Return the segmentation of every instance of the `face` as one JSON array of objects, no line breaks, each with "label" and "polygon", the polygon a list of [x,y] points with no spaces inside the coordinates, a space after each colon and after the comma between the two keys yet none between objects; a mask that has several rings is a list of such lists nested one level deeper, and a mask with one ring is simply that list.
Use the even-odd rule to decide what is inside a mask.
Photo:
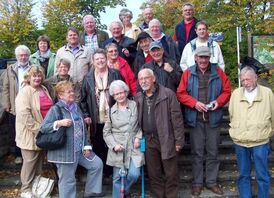
[{"label": "face", "polygon": [[143,17],[145,22],[148,24],[153,18],[153,10],[150,8],[146,8],[143,13]]},{"label": "face", "polygon": [[125,15],[124,17],[123,15],[123,23],[124,25],[128,25],[131,24],[130,20],[131,22],[131,17],[129,15]]},{"label": "face", "polygon": [[118,49],[116,47],[112,46],[110,46],[107,50],[107,59],[109,59],[116,60],[118,57]]},{"label": "face", "polygon": [[30,84],[33,88],[37,88],[41,85],[42,81],[43,78],[41,73],[37,73],[33,74],[30,78]]},{"label": "face", "polygon": [[114,92],[113,96],[115,100],[118,104],[124,103],[127,99],[127,92],[122,89],[118,87],[117,86],[114,90]]},{"label": "face", "polygon": [[149,38],[146,38],[139,40],[139,45],[142,50],[147,53],[149,52],[149,48],[151,41],[151,39]]},{"label": "face", "polygon": [[26,65],[29,61],[29,55],[26,51],[22,50],[20,50],[16,57],[19,64],[24,65]]},{"label": "face", "polygon": [[77,33],[70,30],[67,35],[67,40],[68,44],[73,45],[78,45],[79,43],[79,37]]},{"label": "face", "polygon": [[155,62],[161,62],[163,59],[164,49],[162,48],[154,48],[149,51],[149,52]]},{"label": "face", "polygon": [[208,31],[205,25],[204,24],[200,24],[199,26],[198,24],[196,31],[198,38],[203,39],[207,39],[208,37]]},{"label": "face", "polygon": [[112,23],[110,30],[111,33],[113,38],[120,38],[122,35],[122,27],[117,23]]},{"label": "face", "polygon": [[251,72],[247,72],[242,74],[241,73],[240,79],[242,87],[244,87],[247,92],[251,92],[256,87],[257,83],[257,79],[256,75],[255,75]]},{"label": "face", "polygon": [[71,103],[75,101],[75,93],[72,87],[68,87],[65,91],[60,93],[59,96],[59,98],[63,100],[67,103]]},{"label": "face", "polygon": [[96,27],[96,22],[92,19],[94,18],[88,17],[86,17],[85,20],[84,24],[84,28],[87,33],[93,33],[95,31]]},{"label": "face", "polygon": [[47,52],[48,48],[48,43],[45,41],[39,41],[38,45],[39,51],[43,53]]},{"label": "face", "polygon": [[100,53],[96,53],[95,55],[94,53],[93,62],[93,63],[96,69],[103,70],[107,68],[107,60],[104,54]]},{"label": "face", "polygon": [[150,91],[154,88],[154,84],[156,79],[155,80],[155,76],[153,76],[148,72],[145,70],[143,70],[139,72],[138,76],[138,80],[141,87],[143,91]]},{"label": "face", "polygon": [[204,71],[208,68],[209,64],[210,57],[206,56],[199,56],[195,55],[195,60],[197,63],[199,69],[203,71]]},{"label": "face", "polygon": [[182,13],[184,20],[189,21],[187,20],[192,20],[193,18],[194,10],[193,12],[193,7],[188,5],[184,6],[182,9]]},{"label": "face", "polygon": [[153,22],[155,23],[150,23],[149,26],[149,30],[152,36],[153,37],[158,38],[156,37],[160,37],[161,33],[161,31],[160,24],[157,22]]},{"label": "face", "polygon": [[60,63],[60,64],[57,68],[58,75],[63,76],[64,76],[68,75],[69,69],[70,68],[66,65],[62,63]]}]

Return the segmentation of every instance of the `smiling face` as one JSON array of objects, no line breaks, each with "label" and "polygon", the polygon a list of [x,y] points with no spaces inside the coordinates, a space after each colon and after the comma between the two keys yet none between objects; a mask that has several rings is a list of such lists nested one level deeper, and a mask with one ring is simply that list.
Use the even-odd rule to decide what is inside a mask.
[{"label": "smiling face", "polygon": [[154,20],[150,21],[149,26],[149,31],[152,38],[154,38],[158,39],[161,35],[161,25],[158,21],[153,19]]},{"label": "smiling face", "polygon": [[197,64],[199,69],[204,72],[205,71],[206,71],[209,66],[209,62],[210,58],[209,56],[201,56],[195,55],[195,60]]},{"label": "smiling face", "polygon": [[109,46],[107,49],[107,59],[116,60],[118,59],[118,51],[117,47],[113,46]]},{"label": "smiling face", "polygon": [[196,27],[198,28],[195,30],[198,37],[198,38],[203,40],[208,39],[208,32],[207,28],[205,24],[200,24]]},{"label": "smiling face", "polygon": [[69,66],[64,64],[64,63],[61,62],[57,67],[57,69],[58,75],[63,76],[67,76],[69,71]]},{"label": "smiling face", "polygon": [[153,88],[154,90],[154,85],[156,80],[155,76],[151,75],[146,69],[141,70],[138,74],[138,80],[141,87],[143,91],[148,92],[152,92]]},{"label": "smiling face", "polygon": [[111,25],[110,30],[111,33],[113,38],[116,39],[120,39],[122,36],[122,31],[123,29],[121,25],[117,22],[113,22]]},{"label": "smiling face", "polygon": [[42,53],[44,53],[48,51],[48,43],[45,41],[39,41],[38,46],[39,51]]},{"label": "smiling face", "polygon": [[144,38],[139,40],[139,45],[142,50],[147,53],[149,52],[149,47],[152,40],[150,39],[152,38]]},{"label": "smiling face", "polygon": [[84,28],[87,33],[90,34],[94,33],[96,28],[96,23],[94,19],[95,18],[89,17],[91,16],[86,16],[84,22]]},{"label": "smiling face", "polygon": [[185,21],[191,21],[193,18],[194,10],[193,12],[193,7],[190,5],[186,5],[182,7],[182,14]]},{"label": "smiling face", "polygon": [[74,87],[66,87],[66,89],[64,91],[59,93],[59,97],[62,101],[63,100],[67,103],[73,103],[75,100],[75,92],[73,88]]},{"label": "smiling face", "polygon": [[160,63],[163,61],[164,50],[163,48],[159,48],[155,47],[156,48],[152,48],[149,52],[155,62]]},{"label": "smiling face", "polygon": [[101,71],[105,71],[107,67],[107,59],[105,55],[106,54],[100,53],[95,53],[93,56],[93,62],[95,69]]},{"label": "smiling face", "polygon": [[16,56],[17,60],[20,65],[26,65],[29,61],[29,53],[26,51],[21,49]]},{"label": "smiling face", "polygon": [[145,23],[148,24],[153,18],[153,10],[150,8],[145,8],[143,12],[143,18]]},{"label": "smiling face", "polygon": [[74,46],[79,44],[79,37],[77,33],[73,31],[69,30],[67,34],[67,41],[69,45]]},{"label": "smiling face", "polygon": [[115,100],[118,104],[124,104],[126,102],[127,98],[127,92],[121,88],[119,87],[115,87],[117,88],[114,88],[113,96]]},{"label": "smiling face", "polygon": [[33,88],[37,88],[40,87],[41,83],[42,83],[43,77],[41,73],[35,73],[31,76],[30,77],[30,84]]}]

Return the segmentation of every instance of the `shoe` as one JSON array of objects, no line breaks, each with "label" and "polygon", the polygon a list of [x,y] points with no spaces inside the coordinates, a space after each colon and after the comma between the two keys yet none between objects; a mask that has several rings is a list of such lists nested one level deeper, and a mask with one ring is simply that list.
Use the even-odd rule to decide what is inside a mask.
[{"label": "shoe", "polygon": [[223,195],[224,194],[222,188],[218,185],[213,185],[215,186],[207,187],[207,189],[208,189],[214,193],[218,195]]},{"label": "shoe", "polygon": [[36,198],[31,192],[27,191],[28,192],[22,192],[20,196],[22,198]]},{"label": "shoe", "polygon": [[194,196],[199,196],[201,194],[202,188],[201,186],[193,186],[192,189],[191,194]]},{"label": "shoe", "polygon": [[14,161],[15,164],[22,164],[23,160],[22,157],[16,157]]},{"label": "shoe", "polygon": [[100,197],[104,197],[105,195],[105,193],[103,192],[99,193],[86,193],[84,194],[84,198],[89,198]]}]

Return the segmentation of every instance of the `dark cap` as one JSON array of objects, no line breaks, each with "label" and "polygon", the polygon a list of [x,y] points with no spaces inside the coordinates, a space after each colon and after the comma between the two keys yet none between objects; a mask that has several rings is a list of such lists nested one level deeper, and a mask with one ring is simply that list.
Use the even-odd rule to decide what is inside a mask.
[{"label": "dark cap", "polygon": [[206,56],[210,57],[211,55],[210,49],[209,48],[205,46],[200,46],[202,47],[198,47],[195,51],[195,55],[200,56]]},{"label": "dark cap", "polygon": [[150,43],[149,50],[152,50],[154,48],[158,48],[159,49],[163,48],[162,43],[157,41],[154,41]]},{"label": "dark cap", "polygon": [[142,39],[148,38],[152,38],[151,37],[147,32],[141,32],[138,36],[136,42],[138,42]]}]

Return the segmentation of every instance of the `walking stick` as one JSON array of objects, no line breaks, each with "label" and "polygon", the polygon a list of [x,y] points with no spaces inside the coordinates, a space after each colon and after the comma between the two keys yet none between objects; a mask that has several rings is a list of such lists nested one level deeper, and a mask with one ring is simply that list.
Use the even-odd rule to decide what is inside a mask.
[{"label": "walking stick", "polygon": [[[141,198],[145,198],[145,185],[144,170],[144,164],[141,168]],[[143,136],[140,142],[140,151],[144,153],[145,153],[145,139]]]},{"label": "walking stick", "polygon": [[123,152],[123,165],[119,172],[119,174],[121,178],[120,194],[120,198],[124,198],[125,192],[125,181],[127,172],[125,166],[125,149]]}]

